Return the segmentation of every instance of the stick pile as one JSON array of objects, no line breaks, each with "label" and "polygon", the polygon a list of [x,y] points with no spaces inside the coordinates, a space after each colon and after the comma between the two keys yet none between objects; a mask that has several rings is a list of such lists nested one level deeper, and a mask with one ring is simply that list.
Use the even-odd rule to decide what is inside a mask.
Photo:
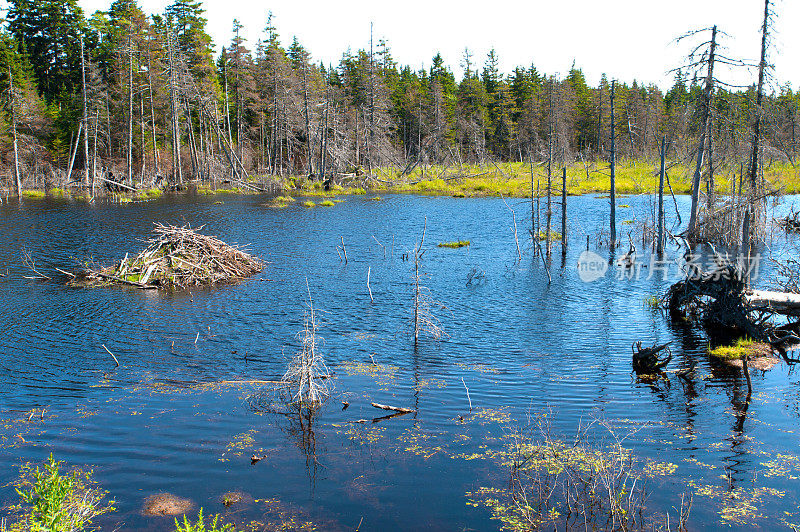
[{"label": "stick pile", "polygon": [[263,269],[263,262],[238,248],[229,245],[213,237],[201,234],[189,226],[180,227],[156,224],[153,237],[147,241],[148,246],[133,259],[129,259],[127,254],[115,268],[89,269],[69,283],[80,286],[103,286],[113,284],[124,284],[144,288],[165,288],[170,289],[237,281],[259,272]]}]

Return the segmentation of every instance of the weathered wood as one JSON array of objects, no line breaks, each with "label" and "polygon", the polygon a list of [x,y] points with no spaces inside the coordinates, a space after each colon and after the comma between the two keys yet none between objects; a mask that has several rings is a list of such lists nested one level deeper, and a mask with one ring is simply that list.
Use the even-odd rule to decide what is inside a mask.
[{"label": "weathered wood", "polygon": [[772,312],[787,315],[800,316],[800,294],[762,290],[750,290],[744,294],[745,302],[752,307],[766,308]]},{"label": "weathered wood", "polygon": [[400,407],[388,405],[379,404],[379,403],[372,402],[371,405],[376,408],[384,410],[389,410],[402,413],[411,413],[415,412],[415,410],[407,408]]}]

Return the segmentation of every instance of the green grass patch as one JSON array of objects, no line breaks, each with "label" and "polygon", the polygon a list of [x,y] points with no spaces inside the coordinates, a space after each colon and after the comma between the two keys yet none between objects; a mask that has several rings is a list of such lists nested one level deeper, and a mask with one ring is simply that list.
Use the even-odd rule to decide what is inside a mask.
[{"label": "green grass patch", "polygon": [[370,201],[382,201],[382,197],[380,196],[375,196],[368,199]]},{"label": "green grass patch", "polygon": [[140,192],[133,196],[133,200],[138,201],[144,201],[148,200],[155,199],[163,195],[163,190],[156,188],[151,188]]},{"label": "green grass patch", "polygon": [[316,204],[312,201],[310,200],[306,200],[302,205],[307,208],[311,208],[315,207]]},{"label": "green grass patch", "polygon": [[273,201],[278,202],[282,202],[287,203],[296,201],[296,199],[290,196],[276,196]]},{"label": "green grass patch", "polygon": [[335,205],[335,204],[333,201],[329,200],[324,200],[318,205],[326,207],[331,207]]},{"label": "green grass patch", "polygon": [[43,199],[46,195],[44,191],[36,190],[23,190],[21,194],[23,197],[31,199]]},{"label": "green grass patch", "polygon": [[719,346],[712,349],[709,347],[708,353],[712,356],[722,360],[739,360],[746,356],[755,357],[771,353],[771,349],[768,345],[761,342],[757,342],[748,338],[740,338],[734,345],[726,346]]},{"label": "green grass patch", "polygon": [[463,247],[470,246],[470,240],[465,241],[461,241],[443,242],[438,244],[437,246],[443,248],[449,248],[454,249]]}]

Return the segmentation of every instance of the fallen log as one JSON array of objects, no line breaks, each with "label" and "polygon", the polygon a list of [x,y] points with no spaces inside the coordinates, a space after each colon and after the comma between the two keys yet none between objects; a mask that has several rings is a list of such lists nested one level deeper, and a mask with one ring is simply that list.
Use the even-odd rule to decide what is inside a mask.
[{"label": "fallen log", "polygon": [[800,316],[800,294],[793,293],[762,290],[750,290],[744,293],[744,302],[752,307],[768,310],[771,312],[785,315]]},{"label": "fallen log", "polygon": [[373,402],[370,405],[376,408],[384,410],[389,410],[401,413],[413,413],[417,411],[407,408],[393,406],[380,404]]}]

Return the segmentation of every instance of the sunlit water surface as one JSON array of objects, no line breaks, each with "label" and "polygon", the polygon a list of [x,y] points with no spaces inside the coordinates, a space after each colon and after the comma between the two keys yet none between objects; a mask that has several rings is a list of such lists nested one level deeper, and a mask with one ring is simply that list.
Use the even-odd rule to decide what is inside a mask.
[{"label": "sunlit water surface", "polygon": [[[608,258],[595,244],[607,224],[608,200],[589,196],[569,198],[569,250],[562,263],[560,246],[554,246],[550,281],[529,244],[530,206],[527,200],[512,200],[523,258],[518,260],[511,212],[500,199],[466,199],[388,195],[375,202],[368,196],[349,196],[332,208],[268,207],[263,197],[173,198],[123,205],[30,201],[0,205],[0,270],[9,272],[0,284],[0,503],[17,500],[11,483],[23,462],[42,462],[50,453],[70,466],[94,469],[94,477],[116,502],[117,511],[100,519],[103,529],[166,530],[173,518],[143,516],[142,501],[149,495],[165,491],[191,499],[207,513],[224,513],[231,522],[309,521],[326,530],[393,530],[492,530],[501,527],[487,507],[470,505],[467,493],[483,487],[508,487],[508,472],[486,453],[505,448],[509,434],[528,425],[529,417],[549,410],[554,437],[570,440],[579,426],[598,418],[610,424],[640,460],[675,464],[674,473],[648,479],[648,510],[675,514],[682,493],[693,494],[692,529],[782,528],[799,521],[798,404],[798,376],[784,363],[767,372],[753,371],[754,398],[745,410],[745,383],[739,372],[709,360],[705,336],[686,326],[674,325],[645,301],[664,292],[679,270],[653,275],[644,267],[638,279],[618,278],[614,266],[600,281],[582,283],[575,266],[589,234],[590,248]],[[244,244],[269,263],[261,274],[238,285],[173,293],[127,289],[69,289],[58,283],[27,280],[20,253],[25,247],[45,274],[90,258],[108,265],[140,249],[155,223],[190,224],[231,243]],[[333,392],[307,432],[287,417],[266,412],[269,385],[220,381],[279,380],[296,349],[309,291],[321,318],[322,353],[334,377],[329,383]],[[438,341],[423,336],[415,349],[412,328],[412,262],[402,260],[420,238],[427,218],[422,282],[446,308],[436,311],[447,336]],[[639,382],[631,369],[631,343],[672,343],[671,371],[697,364],[697,377],[689,384],[674,376],[653,383]],[[652,209],[650,197],[620,198],[619,223],[623,239]],[[369,406],[371,401],[413,408],[417,413],[368,424],[347,423],[386,414]],[[252,499],[226,509],[219,500],[230,490],[246,492]],[[470,239],[470,247],[446,250],[436,243]],[[769,246],[784,250],[791,241],[775,232]],[[759,283],[768,284],[770,266],[763,264]],[[118,369],[102,345],[117,355]],[[650,253],[637,243],[646,265]],[[675,224],[669,199],[668,227]],[[348,262],[337,249],[344,240]],[[252,454],[267,457],[251,466]],[[686,198],[676,199],[686,213]],[[670,244],[669,254],[683,254]]]}]

